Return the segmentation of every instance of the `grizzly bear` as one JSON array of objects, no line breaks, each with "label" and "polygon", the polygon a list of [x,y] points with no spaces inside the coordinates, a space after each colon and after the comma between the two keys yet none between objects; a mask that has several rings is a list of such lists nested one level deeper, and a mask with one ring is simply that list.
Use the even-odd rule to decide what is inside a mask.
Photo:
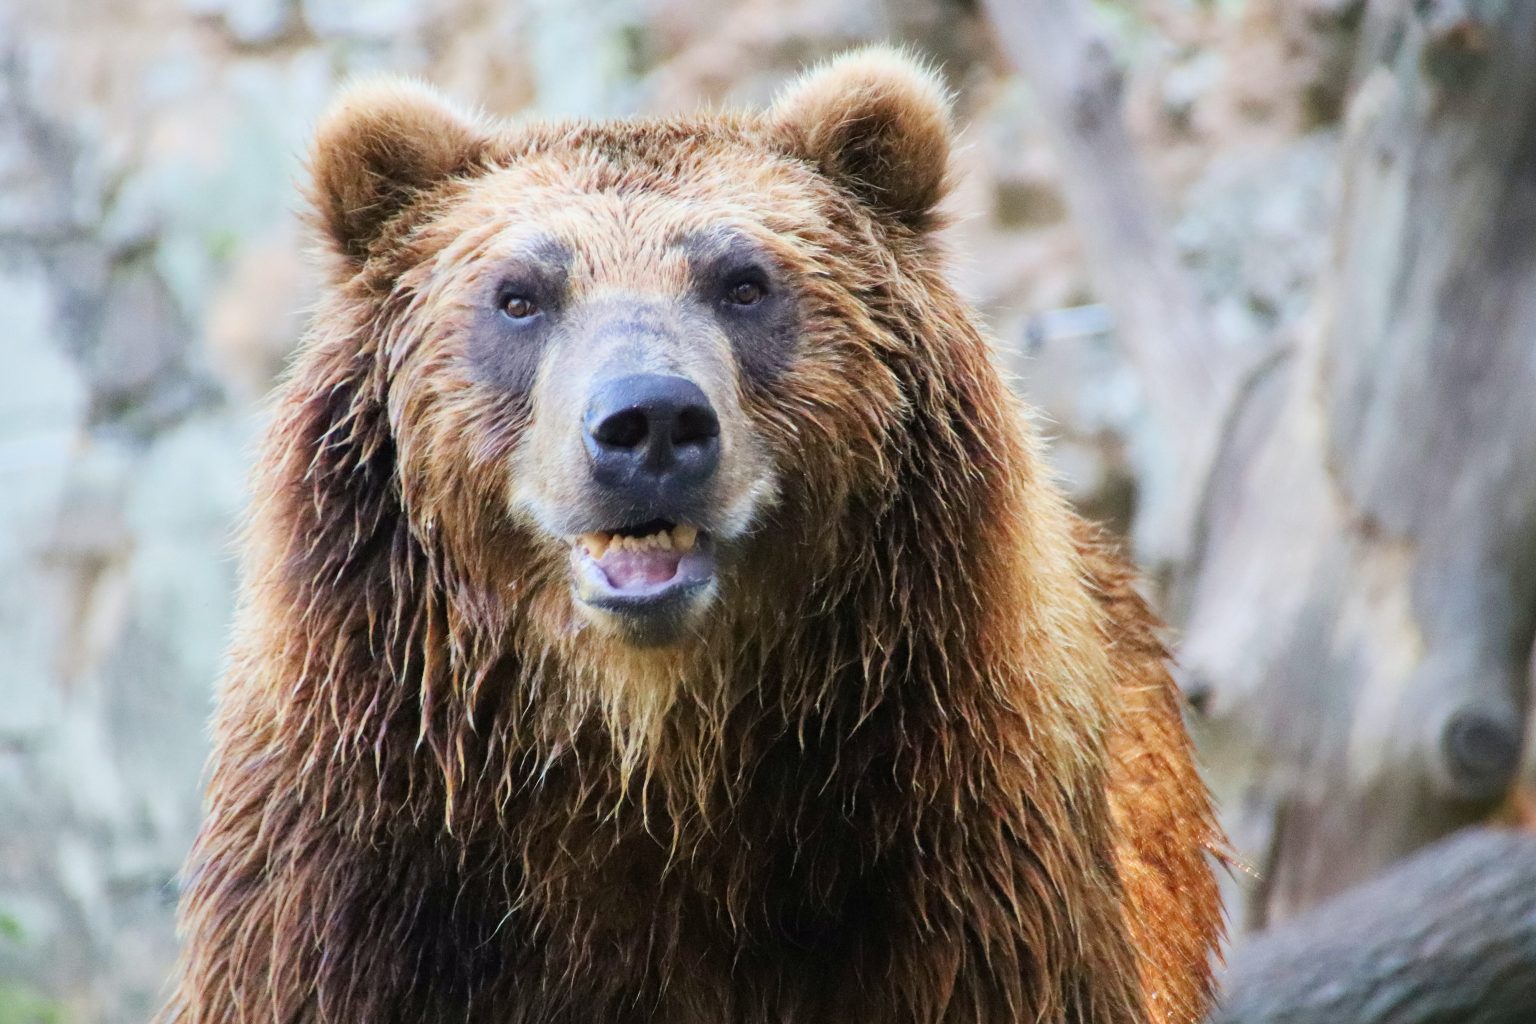
[{"label": "grizzly bear", "polygon": [[1066,507],[974,316],[947,281],[937,205],[947,190],[952,132],[945,94],[930,71],[879,48],[848,56],[806,76],[765,112],[606,122],[492,124],[411,83],[375,83],[348,91],[317,131],[311,196],[329,287],[281,395],[255,482],[234,651],[216,722],[206,822],[189,864],[182,913],[186,949],[165,1021],[767,1024],[771,1022],[1189,1022],[1203,1013],[1220,916],[1206,850],[1219,842],[1150,615],[1122,565]]}]

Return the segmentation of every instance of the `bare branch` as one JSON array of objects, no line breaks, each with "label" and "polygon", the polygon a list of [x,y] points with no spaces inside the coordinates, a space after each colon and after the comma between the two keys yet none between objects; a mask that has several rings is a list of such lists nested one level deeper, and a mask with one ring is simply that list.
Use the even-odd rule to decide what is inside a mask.
[{"label": "bare branch", "polygon": [[1063,184],[1074,219],[1083,236],[1099,291],[1114,311],[1118,338],[1138,371],[1158,434],[1140,461],[1149,473],[1150,505],[1138,515],[1137,542],[1143,559],[1177,561],[1187,543],[1194,511],[1225,414],[1231,381],[1210,335],[1205,315],[1182,268],[1125,125],[1121,109],[1121,76],[1103,39],[1092,29],[1083,0],[986,0],[985,5],[1001,42],[1042,105],[1065,171]]}]

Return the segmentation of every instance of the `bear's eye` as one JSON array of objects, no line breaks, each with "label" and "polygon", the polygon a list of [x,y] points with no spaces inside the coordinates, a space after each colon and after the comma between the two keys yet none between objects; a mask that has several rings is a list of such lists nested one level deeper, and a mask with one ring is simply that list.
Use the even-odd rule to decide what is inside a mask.
[{"label": "bear's eye", "polygon": [[511,294],[501,300],[501,310],[508,317],[515,320],[524,320],[533,317],[540,311],[538,305],[532,300],[523,295]]},{"label": "bear's eye", "polygon": [[750,280],[742,280],[730,285],[725,294],[726,300],[733,305],[746,306],[755,305],[763,299],[766,293],[764,287],[756,281]]}]

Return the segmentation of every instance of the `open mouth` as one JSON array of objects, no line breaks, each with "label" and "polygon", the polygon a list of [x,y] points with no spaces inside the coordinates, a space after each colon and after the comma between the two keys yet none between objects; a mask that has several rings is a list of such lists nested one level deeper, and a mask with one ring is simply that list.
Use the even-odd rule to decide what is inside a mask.
[{"label": "open mouth", "polygon": [[606,611],[639,614],[680,608],[711,585],[715,576],[715,563],[710,536],[693,526],[657,519],[605,531],[585,532],[572,540],[576,595],[583,601]]}]

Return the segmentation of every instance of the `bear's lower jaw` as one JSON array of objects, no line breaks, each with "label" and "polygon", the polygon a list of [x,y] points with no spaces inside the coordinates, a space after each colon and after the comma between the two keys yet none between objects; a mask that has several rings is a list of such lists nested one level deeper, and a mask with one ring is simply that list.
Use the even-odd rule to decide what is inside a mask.
[{"label": "bear's lower jaw", "polygon": [[660,646],[680,641],[689,623],[708,606],[718,591],[712,539],[692,527],[659,523],[656,530],[640,533],[631,530],[582,534],[572,542],[573,598],[589,620],[639,646]]}]

